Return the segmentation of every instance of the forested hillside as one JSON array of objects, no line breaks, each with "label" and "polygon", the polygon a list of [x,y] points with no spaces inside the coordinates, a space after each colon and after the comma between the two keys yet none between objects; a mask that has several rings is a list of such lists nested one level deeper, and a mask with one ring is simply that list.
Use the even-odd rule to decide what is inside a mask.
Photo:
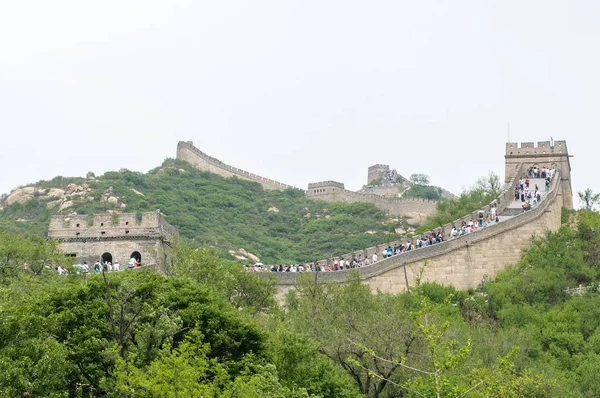
[{"label": "forested hillside", "polygon": [[145,173],[127,171],[109,172],[93,180],[57,177],[50,181],[41,181],[0,201],[0,227],[7,230],[32,232],[41,236],[46,234],[50,217],[54,214],[91,214],[109,212],[139,212],[159,210],[164,213],[171,224],[177,227],[183,237],[202,245],[215,247],[225,252],[242,248],[259,256],[263,261],[271,263],[285,263],[306,262],[365,248],[391,239],[390,235],[398,227],[408,228],[402,220],[392,220],[371,204],[334,204],[309,200],[301,190],[272,191],[263,189],[259,184],[234,178],[226,179],[214,174],[198,171],[185,162],[168,159],[162,166]]},{"label": "forested hillside", "polygon": [[344,285],[319,283],[312,273],[306,273],[297,291],[289,292],[284,309],[276,305],[272,281],[244,271],[240,265],[215,256],[210,250],[183,243],[175,247],[175,260],[164,277],[151,270],[131,270],[95,275],[58,275],[52,268],[60,264],[69,267],[69,260],[62,257],[52,241],[0,231],[0,369],[0,397],[30,396],[143,397],[151,396],[260,397],[404,397],[498,397],[600,397],[600,283],[600,214],[584,210],[574,213],[565,212],[563,228],[535,239],[517,264],[510,266],[476,290],[458,291],[449,286],[414,281],[416,286],[405,294],[373,294],[357,278]]}]

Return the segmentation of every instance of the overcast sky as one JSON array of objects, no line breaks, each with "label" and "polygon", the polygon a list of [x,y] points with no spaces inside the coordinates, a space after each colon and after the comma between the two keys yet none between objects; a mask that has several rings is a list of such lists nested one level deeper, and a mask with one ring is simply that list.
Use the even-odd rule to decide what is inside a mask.
[{"label": "overcast sky", "polygon": [[71,1],[2,1],[0,11],[0,192],[5,193],[18,186],[59,175],[78,176],[123,168],[144,172],[175,156],[178,140],[189,140],[206,153],[232,165],[304,189],[309,182],[334,179],[345,183],[347,188],[357,190],[366,182],[368,165],[387,163],[401,174],[426,173],[433,183],[457,193],[491,170],[503,175],[505,145],[510,121],[510,139],[515,142],[565,139],[571,154],[574,192],[589,187],[600,193],[600,184],[593,162],[599,150],[600,70],[600,1],[322,1],[143,1]]}]

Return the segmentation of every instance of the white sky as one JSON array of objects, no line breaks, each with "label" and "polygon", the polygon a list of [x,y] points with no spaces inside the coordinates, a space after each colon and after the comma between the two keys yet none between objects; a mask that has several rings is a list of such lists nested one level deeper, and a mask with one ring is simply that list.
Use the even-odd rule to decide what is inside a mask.
[{"label": "white sky", "polygon": [[178,140],[192,140],[198,148],[231,165],[305,189],[308,182],[334,179],[345,183],[348,189],[359,189],[366,181],[368,165],[386,163],[403,175],[426,172],[434,183],[457,193],[491,170],[503,175],[504,151],[509,120],[512,142],[566,139],[572,158],[574,192],[588,187],[600,192],[592,161],[600,147],[598,111],[600,107],[600,2],[594,1],[280,1],[143,1],[70,1],[1,1],[0,13],[0,192],[8,192],[17,186],[60,175],[79,176],[124,168],[145,172],[175,154]]}]

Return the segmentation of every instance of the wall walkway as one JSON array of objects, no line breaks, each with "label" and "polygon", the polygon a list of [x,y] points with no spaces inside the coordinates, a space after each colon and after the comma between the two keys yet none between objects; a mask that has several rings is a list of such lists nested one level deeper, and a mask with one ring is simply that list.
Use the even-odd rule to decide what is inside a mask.
[{"label": "wall walkway", "polygon": [[[531,235],[540,235],[549,230],[557,230],[560,226],[563,200],[560,185],[560,176],[556,176],[550,191],[539,205],[526,213],[511,217],[500,223],[489,226],[485,229],[437,244],[390,257],[369,266],[356,269],[362,281],[370,286],[371,290],[392,293],[402,292],[414,284],[415,277],[426,260],[428,264],[424,273],[424,280],[433,281],[461,289],[474,288],[486,277],[492,277],[507,265],[518,262],[522,250],[529,246]],[[275,273],[279,280],[278,287],[280,296],[296,284],[300,274],[296,273]],[[332,272],[319,272],[319,280],[324,281],[343,283],[347,281],[351,271],[344,270]],[[502,211],[513,201],[510,182],[507,189],[501,193],[496,201]],[[388,245],[381,246],[357,252],[369,256],[374,252],[380,253],[378,249]],[[521,173],[519,167],[511,182]],[[331,260],[324,260],[319,264],[326,264]],[[443,226],[444,231],[452,226]],[[443,236],[450,237],[449,233],[445,232]],[[459,220],[455,222],[460,225]]]},{"label": "wall walkway", "polygon": [[226,164],[215,158],[211,157],[194,146],[192,142],[180,141],[177,147],[177,159],[186,161],[196,168],[202,171],[206,171],[220,175],[224,177],[230,177],[235,176],[241,179],[260,183],[266,189],[271,189],[284,190],[288,188],[298,188],[276,181],[272,180]]}]

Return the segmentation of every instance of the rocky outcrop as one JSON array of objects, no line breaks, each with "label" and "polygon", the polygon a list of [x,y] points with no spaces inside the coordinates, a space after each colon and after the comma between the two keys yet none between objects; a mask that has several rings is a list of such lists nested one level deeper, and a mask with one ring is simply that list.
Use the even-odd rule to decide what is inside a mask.
[{"label": "rocky outcrop", "polygon": [[260,262],[260,258],[242,248],[241,248],[237,250],[229,250],[229,253],[235,258],[240,261],[256,263]]},{"label": "rocky outcrop", "polygon": [[[33,199],[37,200],[45,204],[46,208],[51,209],[56,209],[60,213],[64,213],[65,210],[71,208],[76,200],[86,200],[91,201],[95,200],[93,194],[92,188],[86,183],[79,185],[74,183],[70,183],[64,188],[56,188],[58,187],[47,188],[32,186],[21,187],[14,190],[0,201],[0,210],[16,203],[24,204]],[[123,210],[126,206],[118,196],[113,194],[113,190],[110,186],[103,194],[100,199],[109,203]]]}]

